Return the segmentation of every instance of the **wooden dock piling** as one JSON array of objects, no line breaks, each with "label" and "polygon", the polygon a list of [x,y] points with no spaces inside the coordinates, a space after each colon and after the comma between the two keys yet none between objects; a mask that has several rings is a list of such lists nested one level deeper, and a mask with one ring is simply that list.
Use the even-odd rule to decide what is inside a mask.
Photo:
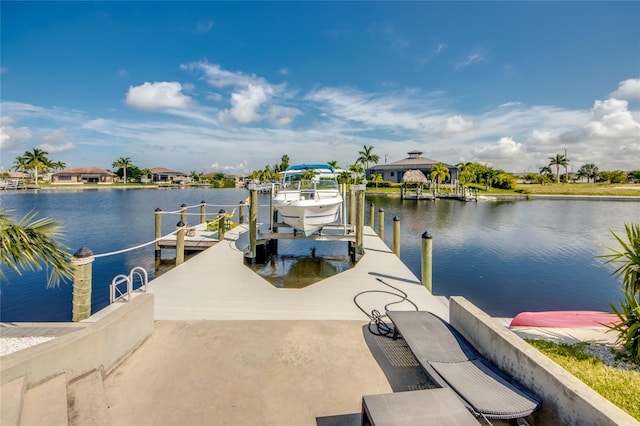
[{"label": "wooden dock piling", "polygon": [[378,237],[382,240],[384,241],[384,211],[381,207],[378,211]]},{"label": "wooden dock piling", "polygon": [[184,221],[180,220],[176,225],[176,256],[175,265],[177,266],[184,263],[184,239],[185,225]]},{"label": "wooden dock piling", "polygon": [[422,235],[421,265],[421,281],[424,287],[432,294],[432,238],[431,234],[427,230]]},{"label": "wooden dock piling", "polygon": [[162,236],[161,218],[161,214],[162,210],[156,207],[154,217],[155,215],[155,260],[158,261],[161,259],[161,249],[159,240]]},{"label": "wooden dock piling", "polygon": [[91,303],[92,281],[92,264],[94,260],[92,251],[86,247],[82,247],[73,255],[72,262],[74,266],[72,321],[77,322],[87,319],[91,316]]},{"label": "wooden dock piling", "polygon": [[400,220],[398,216],[394,216],[393,221],[393,250],[396,255],[396,256],[400,257]]}]

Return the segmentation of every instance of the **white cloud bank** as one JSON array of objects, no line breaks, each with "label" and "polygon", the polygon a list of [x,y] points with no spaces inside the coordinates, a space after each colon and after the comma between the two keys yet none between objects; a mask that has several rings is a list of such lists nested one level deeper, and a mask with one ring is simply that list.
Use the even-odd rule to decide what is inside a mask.
[{"label": "white cloud bank", "polygon": [[[451,164],[463,161],[477,161],[512,172],[535,171],[548,163],[548,157],[567,149],[571,164],[576,170],[584,163],[595,163],[603,170],[640,168],[637,159],[640,154],[640,114],[627,99],[639,98],[637,78],[621,81],[609,99],[594,101],[592,108],[576,109],[513,102],[486,108],[480,113],[461,113],[443,91],[426,93],[413,88],[381,92],[365,92],[353,87],[316,87],[306,92],[289,89],[285,83],[274,84],[259,76],[226,70],[219,65],[201,61],[181,65],[182,70],[193,73],[199,80],[181,84],[177,82],[149,82],[130,87],[126,95],[126,104],[139,110],[167,114],[162,116],[148,114],[149,119],[126,120],[110,117],[89,116],[83,112],[8,102],[3,104],[1,146],[17,153],[35,141],[60,156],[60,160],[80,166],[99,152],[113,159],[127,155],[142,167],[163,166],[178,170],[210,171],[212,163],[221,169],[232,167],[239,172],[246,172],[276,163],[281,155],[288,154],[294,162],[319,162],[337,160],[342,168],[354,163],[363,145],[373,146],[376,154],[390,162],[403,159],[408,151],[419,149],[428,157]],[[5,154],[4,167],[13,161]]]}]

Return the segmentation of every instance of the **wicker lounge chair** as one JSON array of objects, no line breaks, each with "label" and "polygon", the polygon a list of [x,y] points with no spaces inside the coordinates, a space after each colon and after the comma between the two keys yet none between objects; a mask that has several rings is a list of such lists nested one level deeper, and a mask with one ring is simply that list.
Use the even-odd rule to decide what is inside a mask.
[{"label": "wicker lounge chair", "polygon": [[475,415],[496,419],[512,419],[524,417],[534,412],[541,404],[541,399],[502,372],[487,360],[449,324],[430,312],[420,311],[391,311],[386,313],[395,326],[394,338],[400,333],[424,370],[436,383],[443,387],[450,387]]}]

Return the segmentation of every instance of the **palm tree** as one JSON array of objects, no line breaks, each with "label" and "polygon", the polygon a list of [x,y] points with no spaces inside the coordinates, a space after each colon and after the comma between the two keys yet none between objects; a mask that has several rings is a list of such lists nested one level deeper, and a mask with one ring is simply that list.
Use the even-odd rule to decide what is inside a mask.
[{"label": "palm tree", "polygon": [[355,163],[349,167],[349,169],[352,173],[353,183],[355,184],[360,177],[364,172],[363,166],[358,163]]},{"label": "palm tree", "polygon": [[591,178],[593,178],[594,182],[597,175],[599,171],[598,167],[594,164],[593,163],[589,163],[582,166],[581,166],[577,173],[578,177],[582,178],[586,177],[587,179],[587,183],[589,183]]},{"label": "palm tree", "polygon": [[333,161],[329,161],[326,163],[335,169],[339,168],[338,167],[338,161],[336,160],[331,160]]},{"label": "palm tree", "polygon": [[51,166],[51,161],[47,158],[48,152],[45,151],[34,147],[32,151],[25,151],[24,157],[25,157],[28,170],[34,169],[35,184],[38,185],[38,175],[39,171],[46,172]]},{"label": "palm tree", "polygon": [[16,171],[25,173],[28,171],[28,167],[27,158],[24,156],[19,156],[14,160],[14,164],[12,168]]},{"label": "palm tree", "polygon": [[568,164],[568,161],[565,155],[560,154],[556,154],[555,157],[549,157],[550,161],[549,166],[555,166],[556,170],[556,179],[558,184],[560,181],[559,174],[560,166],[562,166],[566,168]]},{"label": "palm tree", "polygon": [[133,165],[132,161],[131,161],[130,157],[120,157],[115,161],[113,162],[112,167],[117,168],[121,168],[123,171],[123,180],[126,185],[127,179],[127,168]]},{"label": "palm tree", "polygon": [[[9,216],[5,210],[0,210],[0,265],[6,266],[20,274],[25,270],[42,270],[43,264],[53,268],[47,282],[48,287],[57,286],[62,279],[69,279],[73,277],[73,269],[67,247],[55,241],[61,234],[62,228],[50,218],[34,219],[37,213],[31,212],[26,215],[17,223]],[[0,278],[5,279],[4,273],[0,267]]]},{"label": "palm tree", "polygon": [[373,146],[366,147],[368,146],[364,145],[363,150],[358,152],[359,156],[360,155],[356,161],[362,164],[365,168],[365,170],[369,168],[369,163],[373,163],[377,164],[379,160],[379,156],[372,153]]},{"label": "palm tree", "polygon": [[52,169],[57,171],[61,171],[67,168],[67,164],[61,161],[56,161],[58,162],[53,162],[51,163],[51,167]]},{"label": "palm tree", "polygon": [[437,190],[439,190],[440,183],[450,177],[450,173],[448,168],[441,162],[436,164],[431,167],[430,176],[431,179],[436,181]]},{"label": "palm tree", "polygon": [[140,171],[141,175],[146,177],[146,179],[149,179],[151,174],[152,174],[151,169],[147,168],[145,168]]},{"label": "palm tree", "polygon": [[376,190],[378,187],[378,185],[379,183],[384,181],[381,173],[377,173],[372,175],[372,182],[376,183],[375,184]]}]

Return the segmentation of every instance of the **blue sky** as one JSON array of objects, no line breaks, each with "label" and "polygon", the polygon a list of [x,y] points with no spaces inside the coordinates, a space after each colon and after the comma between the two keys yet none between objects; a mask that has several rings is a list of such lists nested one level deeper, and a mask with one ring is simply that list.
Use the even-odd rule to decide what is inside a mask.
[{"label": "blue sky", "polygon": [[382,163],[400,160],[411,150],[422,150],[425,157],[451,164],[475,161],[512,172],[538,171],[553,156],[567,150],[571,170],[592,162],[602,170],[640,170],[640,2],[15,2],[1,1],[1,167],[10,169],[16,157],[35,147],[46,150],[52,160],[65,162],[70,168],[90,166],[109,168],[118,157],[130,157],[139,168],[165,167],[180,171],[244,173],[278,163],[285,153],[293,163],[337,161],[342,168],[353,164],[363,146],[373,146]]}]

